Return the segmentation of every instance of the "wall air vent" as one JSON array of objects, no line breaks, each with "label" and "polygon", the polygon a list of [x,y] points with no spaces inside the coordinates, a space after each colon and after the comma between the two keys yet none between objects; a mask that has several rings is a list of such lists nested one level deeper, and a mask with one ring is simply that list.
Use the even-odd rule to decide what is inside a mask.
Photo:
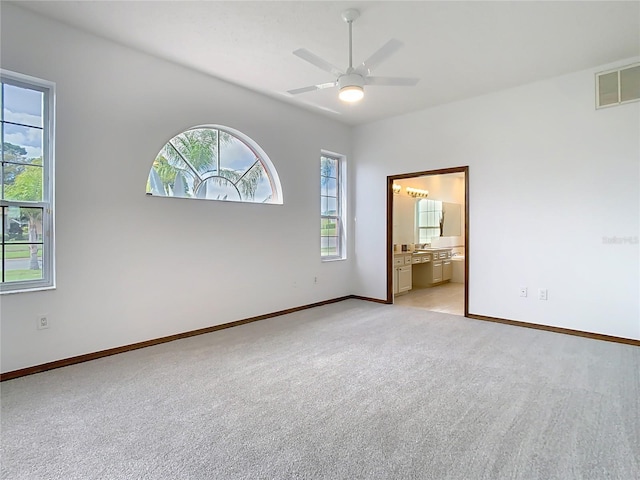
[{"label": "wall air vent", "polygon": [[596,108],[612,106],[640,100],[640,63],[602,72],[596,74]]}]

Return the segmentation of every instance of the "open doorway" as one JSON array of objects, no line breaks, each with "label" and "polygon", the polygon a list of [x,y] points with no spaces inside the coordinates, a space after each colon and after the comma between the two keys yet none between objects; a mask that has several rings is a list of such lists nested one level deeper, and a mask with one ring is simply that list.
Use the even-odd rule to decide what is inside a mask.
[{"label": "open doorway", "polygon": [[387,302],[418,307],[429,310],[468,316],[469,190],[468,166],[387,176]]}]

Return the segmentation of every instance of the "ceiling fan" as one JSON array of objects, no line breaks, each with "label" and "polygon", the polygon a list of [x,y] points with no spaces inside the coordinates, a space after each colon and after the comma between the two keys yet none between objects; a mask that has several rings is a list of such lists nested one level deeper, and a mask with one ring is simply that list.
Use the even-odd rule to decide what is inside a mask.
[{"label": "ceiling fan", "polygon": [[349,67],[344,71],[309,51],[303,48],[295,50],[293,54],[323,70],[332,74],[336,77],[336,81],[289,90],[288,93],[294,95],[338,86],[340,100],[347,102],[356,102],[364,98],[364,85],[399,86],[414,86],[419,82],[418,78],[387,77],[371,76],[371,70],[393,54],[404,44],[395,38],[390,40],[354,69],[352,59],[352,23],[361,15],[357,9],[348,9],[341,13],[342,19],[349,25]]}]

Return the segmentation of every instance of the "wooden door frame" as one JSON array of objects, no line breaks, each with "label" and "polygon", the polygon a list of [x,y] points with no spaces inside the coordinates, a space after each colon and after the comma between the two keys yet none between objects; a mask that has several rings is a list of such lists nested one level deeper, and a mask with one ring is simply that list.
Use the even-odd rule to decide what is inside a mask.
[{"label": "wooden door frame", "polygon": [[465,166],[448,168],[387,176],[387,270],[387,296],[386,303],[393,304],[393,197],[394,195],[392,185],[395,180],[426,176],[430,176],[455,173],[464,173],[465,177],[465,211],[464,234],[465,241],[464,250],[465,254],[464,267],[465,276],[464,283],[464,316],[468,317],[469,313],[468,309],[469,281],[469,183],[469,167]]}]

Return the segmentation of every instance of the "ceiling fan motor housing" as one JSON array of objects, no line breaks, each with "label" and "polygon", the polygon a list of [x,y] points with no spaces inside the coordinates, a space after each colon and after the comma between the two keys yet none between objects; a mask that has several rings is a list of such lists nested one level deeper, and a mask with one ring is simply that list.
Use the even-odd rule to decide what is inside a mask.
[{"label": "ceiling fan motor housing", "polygon": [[340,90],[347,87],[358,87],[363,88],[364,84],[364,80],[362,76],[358,74],[353,73],[341,75],[338,79],[338,86]]}]

